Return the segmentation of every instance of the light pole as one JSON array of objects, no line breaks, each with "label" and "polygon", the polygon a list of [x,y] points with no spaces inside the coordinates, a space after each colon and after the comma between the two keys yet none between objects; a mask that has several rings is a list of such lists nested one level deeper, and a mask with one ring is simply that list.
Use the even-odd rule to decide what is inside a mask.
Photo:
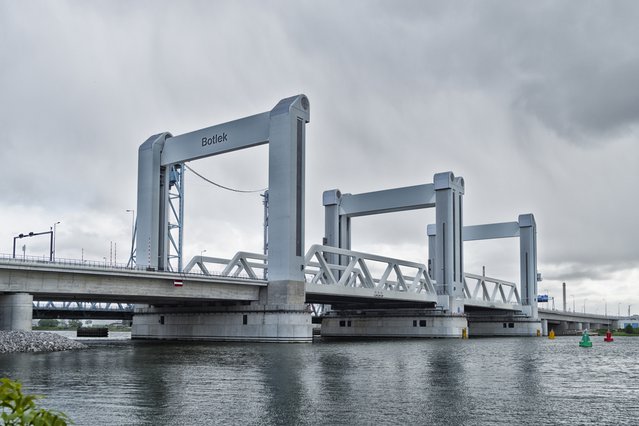
[{"label": "light pole", "polygon": [[205,249],[203,250],[201,250],[200,258],[202,259],[203,255],[203,252],[204,254],[207,250]]},{"label": "light pole", "polygon": [[573,313],[576,312],[575,302],[575,298],[574,295],[571,295],[573,304],[573,310],[572,308]]},{"label": "light pole", "polygon": [[587,299],[584,299],[583,306],[583,313],[585,314],[586,307],[586,303]]},{"label": "light pole", "polygon": [[53,235],[52,233],[53,240],[51,257],[53,261],[55,261],[56,243],[56,226],[62,222],[58,221],[54,223],[52,227]]}]

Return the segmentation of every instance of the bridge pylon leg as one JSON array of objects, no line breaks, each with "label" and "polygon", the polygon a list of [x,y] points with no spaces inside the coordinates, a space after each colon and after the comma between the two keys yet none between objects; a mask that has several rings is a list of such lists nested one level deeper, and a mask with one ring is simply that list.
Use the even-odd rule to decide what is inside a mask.
[{"label": "bridge pylon leg", "polygon": [[26,293],[16,293],[0,295],[0,330],[28,331],[32,331],[33,301],[33,295]]}]

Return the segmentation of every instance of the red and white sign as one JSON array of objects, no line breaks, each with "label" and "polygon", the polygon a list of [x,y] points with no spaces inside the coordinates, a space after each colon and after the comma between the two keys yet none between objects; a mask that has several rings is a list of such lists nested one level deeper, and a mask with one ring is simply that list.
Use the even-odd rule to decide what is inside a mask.
[{"label": "red and white sign", "polygon": [[182,287],[183,285],[183,280],[174,280],[174,286],[177,287]]}]

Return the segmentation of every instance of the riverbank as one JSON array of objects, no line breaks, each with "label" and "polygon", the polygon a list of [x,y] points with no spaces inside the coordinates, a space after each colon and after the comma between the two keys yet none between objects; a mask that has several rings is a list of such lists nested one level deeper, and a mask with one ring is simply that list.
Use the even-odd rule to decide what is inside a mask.
[{"label": "riverbank", "polygon": [[0,353],[23,352],[46,352],[61,351],[79,349],[83,349],[88,346],[55,333],[43,332],[11,331],[0,331]]}]

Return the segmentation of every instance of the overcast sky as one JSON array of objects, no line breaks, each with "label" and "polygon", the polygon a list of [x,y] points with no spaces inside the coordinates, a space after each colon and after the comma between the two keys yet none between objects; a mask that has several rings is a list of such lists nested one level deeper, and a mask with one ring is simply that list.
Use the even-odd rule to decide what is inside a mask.
[{"label": "overcast sky", "polygon": [[[137,149],[148,136],[167,130],[175,135],[272,109],[280,99],[304,92],[311,101],[311,121],[307,127],[306,247],[321,242],[323,231],[322,191],[335,188],[354,193],[432,182],[434,173],[451,170],[466,181],[464,221],[467,225],[517,220],[519,213],[534,213],[538,227],[540,292],[550,292],[561,307],[561,281],[568,284],[568,306],[600,313],[639,310],[639,228],[637,222],[639,171],[639,3],[632,1],[501,2],[351,1],[250,2],[0,1],[0,140],[3,186],[0,213],[0,253],[10,254],[15,234],[48,230],[58,220],[57,258],[127,261],[130,248],[131,214],[125,211],[136,207]],[[239,250],[260,252],[262,248],[262,208],[260,195],[229,193],[186,174],[185,261],[205,250],[209,256],[228,257]],[[424,210],[354,219],[353,249],[423,262],[427,259],[426,224],[434,222],[434,211]],[[189,163],[196,171],[221,184],[241,189],[260,189],[267,185],[267,146]],[[467,243],[465,271],[479,273],[484,264],[488,275],[519,282],[517,239]],[[26,255],[46,256],[48,239],[39,237],[19,241],[18,252],[26,243]]]}]

